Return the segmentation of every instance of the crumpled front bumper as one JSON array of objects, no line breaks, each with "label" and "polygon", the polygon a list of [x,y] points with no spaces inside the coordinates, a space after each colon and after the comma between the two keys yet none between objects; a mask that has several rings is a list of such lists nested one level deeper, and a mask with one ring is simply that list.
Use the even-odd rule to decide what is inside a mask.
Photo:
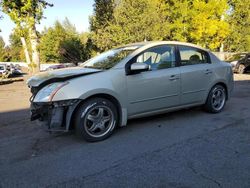
[{"label": "crumpled front bumper", "polygon": [[71,118],[76,107],[79,104],[80,100],[76,99],[72,99],[74,100],[69,100],[53,102],[43,103],[39,103],[31,102],[31,108],[30,106],[31,114],[31,121],[37,120],[41,121],[48,126],[48,130],[51,131],[68,131],[70,127],[71,122]]}]

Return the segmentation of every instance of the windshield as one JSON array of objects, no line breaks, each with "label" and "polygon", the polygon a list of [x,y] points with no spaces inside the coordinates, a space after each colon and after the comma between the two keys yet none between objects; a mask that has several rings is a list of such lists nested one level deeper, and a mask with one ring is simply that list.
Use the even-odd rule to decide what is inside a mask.
[{"label": "windshield", "polygon": [[5,66],[4,65],[0,65],[0,70],[5,70]]},{"label": "windshield", "polygon": [[123,47],[110,50],[99,55],[89,60],[81,65],[82,67],[89,68],[100,69],[105,70],[109,69],[113,67],[117,64],[123,59],[140,47],[141,46],[126,46],[128,47]]}]

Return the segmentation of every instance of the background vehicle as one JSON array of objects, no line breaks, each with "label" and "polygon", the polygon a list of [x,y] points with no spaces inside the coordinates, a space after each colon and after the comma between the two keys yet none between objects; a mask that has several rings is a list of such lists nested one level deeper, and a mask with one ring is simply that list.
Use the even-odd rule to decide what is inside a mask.
[{"label": "background vehicle", "polygon": [[21,66],[17,64],[15,65],[11,64],[9,65],[8,65],[10,72],[11,76],[13,77],[22,75],[23,73],[21,70]]},{"label": "background vehicle", "polygon": [[58,64],[56,65],[52,65],[47,68],[46,71],[59,69],[64,68],[66,67],[62,64]]},{"label": "background vehicle", "polygon": [[241,74],[242,74],[250,70],[250,53],[238,53],[240,54],[236,54],[231,57],[227,60],[226,61],[230,63],[231,63],[232,67],[234,72]]},{"label": "background vehicle", "polygon": [[9,71],[8,73],[7,66],[6,64],[0,64],[0,78],[4,77],[8,77]]},{"label": "background vehicle", "polygon": [[188,43],[172,42],[146,42],[142,43],[132,44],[111,50],[101,54],[84,63],[79,67],[58,70],[42,73],[31,78],[28,83],[32,93],[31,104],[32,120],[39,119],[47,124],[50,130],[60,130],[67,131],[74,128],[77,134],[81,136],[88,141],[100,141],[110,136],[113,132],[116,126],[125,126],[128,119],[157,114],[198,105],[203,105],[208,112],[215,113],[222,111],[227,100],[230,96],[233,86],[233,78],[231,66],[227,63],[220,61],[214,54],[209,51]]}]

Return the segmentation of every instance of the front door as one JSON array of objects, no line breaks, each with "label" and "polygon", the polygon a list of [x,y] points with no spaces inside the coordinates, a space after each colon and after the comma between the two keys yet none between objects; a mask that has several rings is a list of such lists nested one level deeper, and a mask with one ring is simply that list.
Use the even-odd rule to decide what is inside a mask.
[{"label": "front door", "polygon": [[175,47],[168,45],[162,45],[148,49],[137,56],[134,63],[145,63],[149,65],[151,70],[137,74],[127,76],[128,100],[128,114],[129,116],[156,110],[160,110],[166,108],[173,107],[179,105],[180,101],[180,71],[179,67],[176,67],[175,52]]}]

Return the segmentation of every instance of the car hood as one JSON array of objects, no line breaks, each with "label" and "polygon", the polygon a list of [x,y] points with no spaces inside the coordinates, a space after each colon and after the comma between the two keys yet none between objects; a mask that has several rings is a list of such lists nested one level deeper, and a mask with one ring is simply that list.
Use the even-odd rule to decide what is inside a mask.
[{"label": "car hood", "polygon": [[79,67],[75,67],[73,68],[67,68],[49,71],[43,72],[31,77],[31,78],[27,80],[27,83],[29,87],[39,87],[42,85],[46,85],[53,82],[64,81],[73,78],[77,77],[91,74],[99,72],[102,70],[94,69]]}]

